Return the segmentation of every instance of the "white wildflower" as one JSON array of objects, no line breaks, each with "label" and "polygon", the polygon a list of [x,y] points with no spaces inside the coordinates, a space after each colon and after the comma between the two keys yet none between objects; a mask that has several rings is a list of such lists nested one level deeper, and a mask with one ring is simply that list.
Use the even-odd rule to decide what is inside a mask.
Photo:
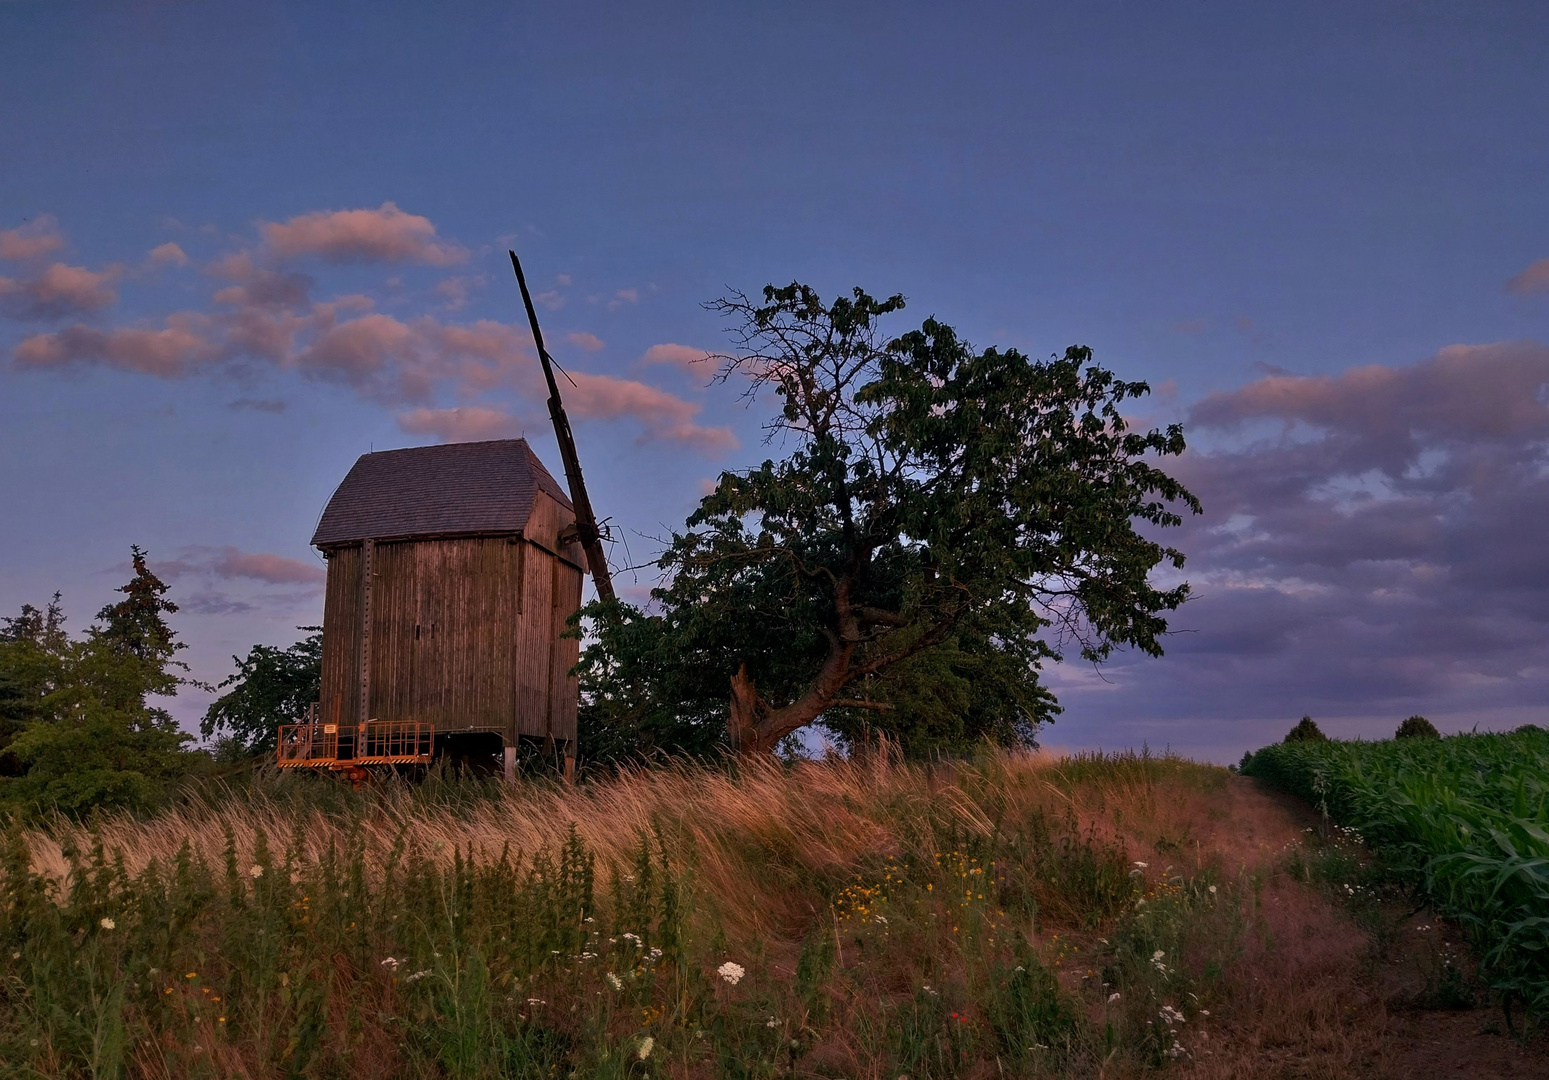
[{"label": "white wildflower", "polygon": [[381,965],[395,971],[400,965],[403,962],[390,956],[381,961]]},{"label": "white wildflower", "polygon": [[412,983],[433,973],[431,969],[424,969],[414,973],[407,977],[406,981]]},{"label": "white wildflower", "polygon": [[546,1001],[535,998],[527,998],[526,1003],[530,1006],[539,1006],[546,1005]]},{"label": "white wildflower", "polygon": [[1166,1024],[1170,1026],[1176,1023],[1181,1023],[1185,1022],[1184,1014],[1179,1010],[1170,1005],[1164,1004],[1160,1011],[1159,1016]]},{"label": "white wildflower", "polygon": [[775,1028],[779,1026],[778,1019],[772,1016],[765,1024],[766,1028]]},{"label": "white wildflower", "polygon": [[638,1058],[643,1061],[648,1058],[654,1048],[654,1037],[647,1035],[641,1041],[638,1050]]},{"label": "white wildflower", "polygon": [[729,984],[735,986],[744,976],[746,972],[742,966],[732,961],[727,961],[717,968],[718,975]]},{"label": "white wildflower", "polygon": [[112,930],[116,928],[116,922],[110,917],[103,917],[100,921],[101,927],[106,930]]},{"label": "white wildflower", "polygon": [[1134,864],[1135,868],[1144,869],[1148,867],[1148,863],[1141,861],[1136,861]]},{"label": "white wildflower", "polygon": [[1207,888],[1210,894],[1215,895],[1218,890],[1216,885],[1212,885]]},{"label": "white wildflower", "polygon": [[606,979],[610,986],[616,991],[623,990],[623,981],[615,974],[610,972],[606,974]]},{"label": "white wildflower", "polygon": [[1201,1009],[1198,1013],[1202,1016],[1208,1017],[1210,1014],[1208,1010]]},{"label": "white wildflower", "polygon": [[648,951],[647,958],[648,962],[654,963],[661,958],[663,954],[661,949],[657,948],[653,948]]},{"label": "white wildflower", "polygon": [[249,869],[250,876],[255,879],[262,877],[264,870],[262,866],[254,863]]},{"label": "white wildflower", "polygon": [[624,933],[622,936],[624,940],[629,941],[637,947],[641,947],[642,943],[640,938],[636,935],[632,933]]}]

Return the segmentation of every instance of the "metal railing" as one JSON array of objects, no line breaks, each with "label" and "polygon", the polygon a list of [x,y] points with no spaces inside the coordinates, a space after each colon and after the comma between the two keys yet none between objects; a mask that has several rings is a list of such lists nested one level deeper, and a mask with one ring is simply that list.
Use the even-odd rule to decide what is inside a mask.
[{"label": "metal railing", "polygon": [[419,764],[431,762],[434,750],[434,728],[431,724],[412,721],[374,721],[361,725],[314,723],[280,725],[276,763],[282,767],[343,768],[354,765],[383,764]]}]

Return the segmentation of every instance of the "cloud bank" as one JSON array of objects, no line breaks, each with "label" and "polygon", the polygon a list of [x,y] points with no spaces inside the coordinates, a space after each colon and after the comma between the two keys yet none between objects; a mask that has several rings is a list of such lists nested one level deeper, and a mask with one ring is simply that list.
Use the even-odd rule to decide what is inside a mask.
[{"label": "cloud bank", "polygon": [[1534,341],[1452,346],[1413,366],[1364,366],[1335,375],[1270,374],[1236,390],[1212,394],[1190,409],[1187,428],[1223,448],[1189,453],[1171,469],[1202,499],[1207,512],[1167,538],[1190,555],[1186,573],[1199,597],[1176,614],[1163,661],[1125,658],[1109,672],[1110,683],[1073,682],[1065,700],[1118,722],[1125,713],[1201,718],[1387,715],[1397,720],[1412,712],[1457,715],[1538,708],[1549,696],[1549,414],[1549,348]]},{"label": "cloud bank", "polygon": [[[389,202],[374,210],[317,211],[276,223],[260,223],[258,243],[223,255],[204,266],[204,276],[215,283],[208,309],[175,312],[152,324],[105,327],[82,323],[25,337],[12,352],[14,366],[35,371],[101,367],[164,379],[240,373],[250,378],[266,368],[348,388],[366,400],[397,412],[404,431],[452,440],[500,437],[522,429],[502,395],[542,402],[548,396],[527,331],[496,321],[451,322],[432,314],[407,316],[378,311],[376,299],[359,293],[316,300],[317,279],[293,267],[296,260],[314,258],[326,262],[412,262],[441,267],[466,260],[468,250],[437,237],[434,224]],[[700,405],[635,380],[574,370],[564,395],[572,417],[605,421],[630,420],[641,425],[641,441],[673,441],[712,455],[737,446],[729,428],[698,424]],[[26,278],[0,277],[0,309],[21,318],[59,318],[99,311],[116,301],[113,285],[121,270],[94,271],[53,262]],[[7,253],[37,260],[62,243],[51,219],[0,235]],[[446,310],[459,310],[482,278],[445,278],[432,290]],[[153,249],[146,263],[151,268],[181,266],[188,258],[180,246],[168,243]],[[588,332],[569,334],[572,345],[597,352],[604,344]]]}]

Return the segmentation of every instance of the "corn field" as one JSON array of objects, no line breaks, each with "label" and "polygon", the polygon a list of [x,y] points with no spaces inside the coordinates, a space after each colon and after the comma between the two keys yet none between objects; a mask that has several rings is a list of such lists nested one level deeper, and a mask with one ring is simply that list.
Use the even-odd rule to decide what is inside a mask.
[{"label": "corn field", "polygon": [[1440,911],[1468,929],[1480,954],[1482,978],[1505,995],[1508,1013],[1514,997],[1536,1012],[1549,1008],[1549,732],[1526,727],[1510,735],[1461,735],[1443,739],[1398,739],[1381,742],[1320,741],[1275,744],[1249,756],[1242,769],[1308,801],[1333,822],[1358,830],[1366,842]]}]

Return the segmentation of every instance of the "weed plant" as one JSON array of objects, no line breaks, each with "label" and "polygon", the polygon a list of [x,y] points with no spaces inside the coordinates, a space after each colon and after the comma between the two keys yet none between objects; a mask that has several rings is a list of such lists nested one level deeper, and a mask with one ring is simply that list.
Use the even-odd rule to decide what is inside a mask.
[{"label": "weed plant", "polygon": [[1190,1059],[1240,983],[1257,910],[1255,879],[1214,862],[1135,858],[1183,845],[1156,834],[1142,851],[1112,823],[1215,788],[1225,773],[1150,754],[1049,760],[989,753],[981,761],[925,767],[883,761],[688,767],[627,775],[580,790],[535,783],[512,789],[442,779],[427,788],[359,793],[318,785],[211,795],[195,812],[6,832],[0,869],[0,1058],[9,1074],[37,1077],[391,1077],[908,1076],[912,1078],[1136,1074]]}]

